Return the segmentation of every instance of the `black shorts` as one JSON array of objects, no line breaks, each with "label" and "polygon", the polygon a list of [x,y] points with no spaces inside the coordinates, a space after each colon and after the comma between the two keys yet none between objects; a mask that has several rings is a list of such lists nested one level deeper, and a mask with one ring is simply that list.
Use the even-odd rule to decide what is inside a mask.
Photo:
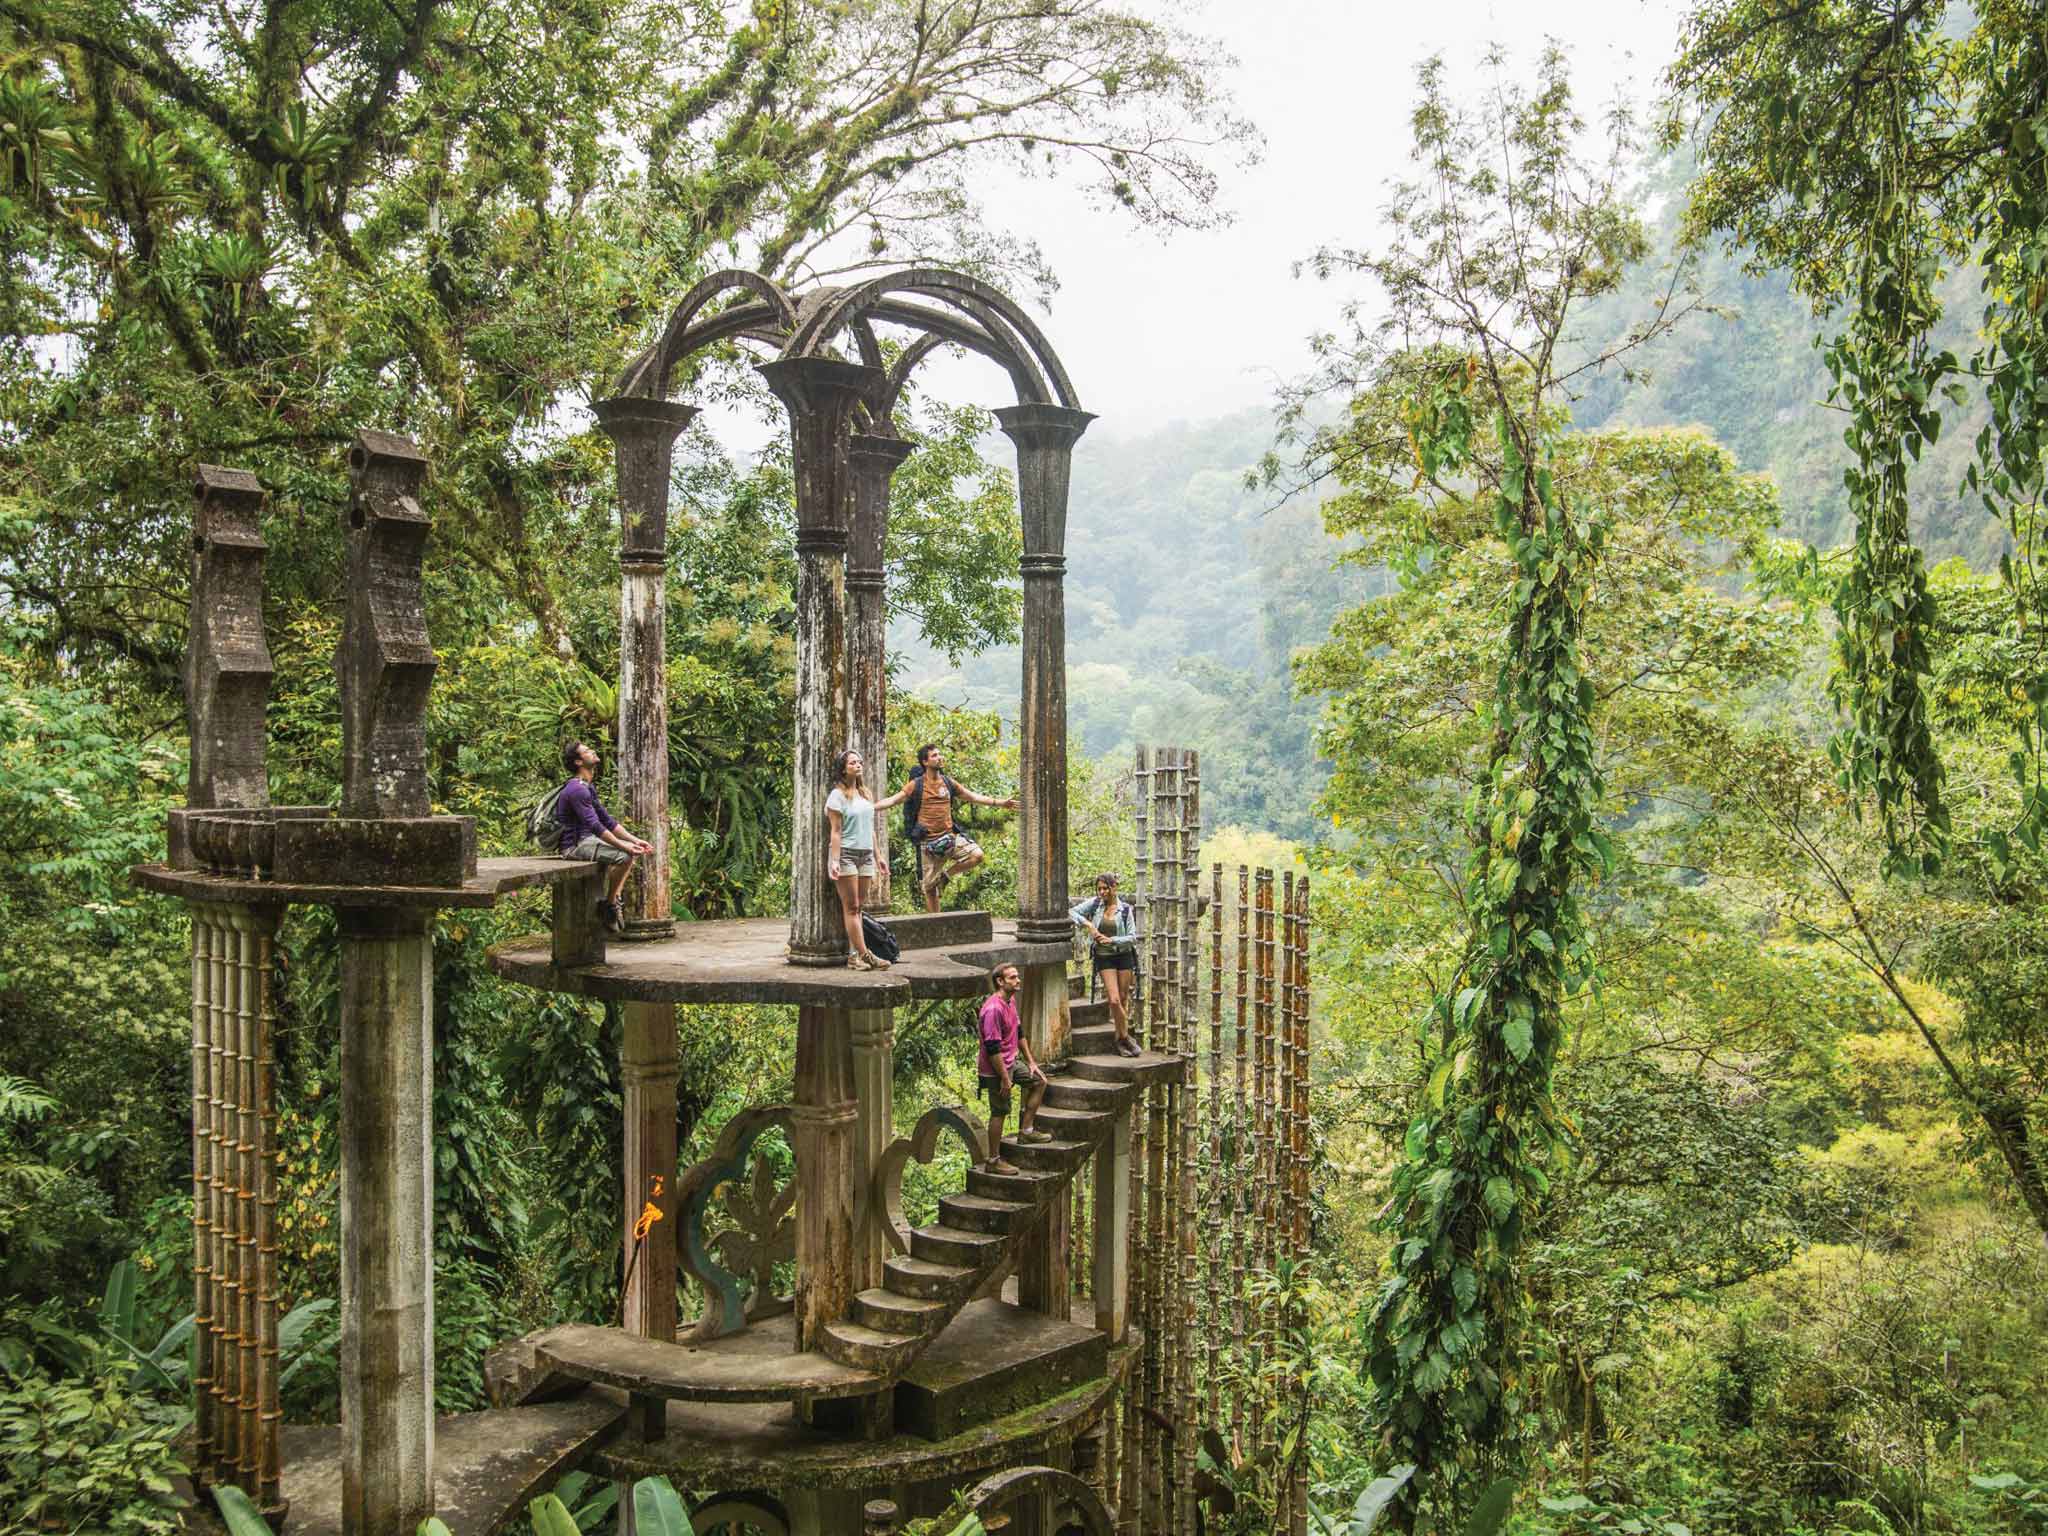
[{"label": "black shorts", "polygon": [[1113,970],[1135,973],[1138,968],[1135,952],[1128,949],[1097,954],[1090,953],[1093,973],[1098,975],[1104,971]]},{"label": "black shorts", "polygon": [[992,1113],[1005,1113],[1010,1105],[1012,1084],[1024,1087],[1028,1093],[1035,1080],[1030,1068],[1020,1059],[1013,1062],[1007,1074],[994,1075],[980,1074],[978,1080],[980,1091],[987,1099]]}]

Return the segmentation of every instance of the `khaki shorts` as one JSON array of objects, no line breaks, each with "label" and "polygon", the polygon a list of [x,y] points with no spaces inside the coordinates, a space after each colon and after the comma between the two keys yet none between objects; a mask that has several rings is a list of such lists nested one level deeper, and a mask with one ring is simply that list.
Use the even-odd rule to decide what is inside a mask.
[{"label": "khaki shorts", "polygon": [[854,874],[862,876],[872,876],[875,868],[874,850],[867,848],[842,848],[839,853],[838,863],[841,874]]}]

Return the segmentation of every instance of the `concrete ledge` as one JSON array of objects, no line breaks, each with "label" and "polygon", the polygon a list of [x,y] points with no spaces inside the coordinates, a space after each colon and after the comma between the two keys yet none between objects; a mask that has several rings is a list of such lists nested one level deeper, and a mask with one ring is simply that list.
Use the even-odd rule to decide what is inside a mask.
[{"label": "concrete ledge", "polygon": [[164,864],[145,864],[131,868],[130,878],[144,890],[194,901],[256,905],[293,904],[371,907],[491,907],[512,891],[564,881],[598,879],[599,865],[537,855],[477,860],[477,873],[456,886],[398,884],[356,885],[293,882],[220,875],[176,869]]},{"label": "concrete ledge", "polygon": [[[488,962],[497,975],[537,989],[620,1001],[778,1004],[867,1010],[897,1007],[916,999],[975,998],[987,992],[986,972],[996,964],[1064,965],[1070,946],[1019,944],[1012,924],[981,913],[936,914],[929,927],[908,928],[916,916],[891,920],[920,935],[915,948],[907,941],[901,957],[888,971],[855,972],[841,967],[798,967],[787,963],[788,921],[784,917],[679,923],[672,937],[609,948],[603,965],[564,967],[554,964],[549,938],[538,936],[511,941],[489,950]],[[926,943],[926,937],[978,930],[985,938]]]},{"label": "concrete ledge", "polygon": [[1107,1368],[1107,1336],[1091,1328],[1052,1318],[992,1298],[969,1303],[898,1382],[895,1395],[897,1428],[937,1441],[1062,1394],[1104,1374]]}]

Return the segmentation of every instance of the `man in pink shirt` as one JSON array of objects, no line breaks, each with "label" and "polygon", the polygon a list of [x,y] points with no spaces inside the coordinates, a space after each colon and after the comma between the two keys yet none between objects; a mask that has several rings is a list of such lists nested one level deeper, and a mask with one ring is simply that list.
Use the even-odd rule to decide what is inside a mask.
[{"label": "man in pink shirt", "polygon": [[1051,1142],[1051,1134],[1035,1129],[1035,1117],[1046,1093],[1046,1079],[1022,1034],[1016,1000],[1022,977],[1016,965],[1000,965],[990,973],[993,994],[982,1004],[979,1015],[980,1046],[977,1069],[980,1087],[989,1100],[990,1111],[988,1172],[1013,1175],[1019,1171],[1000,1156],[1004,1121],[1009,1107],[1013,1083],[1026,1091],[1017,1140],[1026,1143]]}]

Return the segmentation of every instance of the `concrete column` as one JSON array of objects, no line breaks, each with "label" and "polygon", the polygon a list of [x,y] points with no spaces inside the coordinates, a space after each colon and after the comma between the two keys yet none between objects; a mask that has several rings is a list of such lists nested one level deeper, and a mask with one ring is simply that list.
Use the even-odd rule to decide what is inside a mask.
[{"label": "concrete column", "polygon": [[411,1532],[434,1511],[433,1245],[431,912],[419,909],[343,907],[337,912],[341,939],[341,1356],[343,1461],[342,1528],[346,1536],[387,1536]]},{"label": "concrete column", "polygon": [[1068,907],[1066,688],[1063,578],[1065,528],[1073,446],[1094,416],[1072,408],[1036,403],[1000,409],[995,414],[1018,450],[1018,490],[1024,549],[1021,565],[1024,586],[1021,727],[1022,750],[1018,937],[1025,942],[1066,942],[1071,936]]},{"label": "concrete column", "polygon": [[627,939],[663,938],[673,933],[668,826],[669,773],[665,639],[666,529],[674,442],[697,413],[694,407],[657,399],[627,396],[598,401],[594,407],[599,426],[615,443],[622,567],[617,768],[619,813],[630,829],[653,844],[654,853],[637,861],[621,896]]},{"label": "concrete column", "polygon": [[[854,1143],[854,1179],[857,1209],[862,1196],[872,1191],[873,1174],[893,1136],[893,1009],[857,1010],[850,1013],[852,1066],[857,1100],[857,1116]],[[884,1264],[890,1252],[878,1222],[872,1220],[855,1232],[850,1286],[854,1293],[882,1284]]]},{"label": "concrete column", "polygon": [[1095,1328],[1109,1335],[1112,1344],[1122,1341],[1128,1321],[1128,1282],[1127,1249],[1131,1210],[1132,1111],[1128,1105],[1117,1111],[1108,1142],[1097,1151],[1093,1163],[1094,1184],[1091,1211],[1094,1228],[1090,1247],[1092,1263],[1091,1295],[1095,1305]]},{"label": "concrete column", "polygon": [[[674,1003],[626,1002],[624,1008],[621,1058],[624,1125],[623,1166],[623,1273],[631,1270],[622,1312],[626,1332],[669,1342],[676,1338],[678,1253],[675,1219],[678,1151],[676,1106],[679,1077],[679,1052]],[[650,1199],[663,1214],[640,1244],[636,1262],[634,1226]]]},{"label": "concrete column", "polygon": [[[846,572],[849,694],[851,703],[850,744],[863,755],[868,782],[878,797],[888,792],[885,554],[892,474],[913,449],[908,440],[858,433],[851,437],[852,510]],[[888,843],[888,815],[877,815],[875,907],[886,913],[891,901]]]},{"label": "concrete column", "polygon": [[795,760],[794,769],[790,961],[801,966],[842,965],[846,955],[844,927],[826,869],[830,827],[825,808],[832,759],[851,738],[852,714],[847,667],[845,582],[851,499],[848,429],[856,404],[882,381],[881,370],[828,358],[786,358],[762,366],[757,370],[790,411],[793,435],[798,533]]},{"label": "concrete column", "polygon": [[800,1188],[796,1206],[796,1329],[799,1350],[815,1350],[823,1326],[847,1317],[854,1292],[852,1267],[856,1128],[858,1113],[851,1042],[851,1016],[846,1010],[803,1005],[799,1010],[791,1136]]},{"label": "concrete column", "polygon": [[[1071,1203],[1065,1196],[1050,1201],[1020,1249],[1017,1267],[1019,1304],[1048,1316],[1066,1320],[1071,1311],[1071,1278],[1069,1272]],[[1042,1063],[1064,1044],[1067,1030],[1067,988],[1064,964],[1022,967],[1022,985],[1018,999],[1021,1028],[1036,1058]]]}]

